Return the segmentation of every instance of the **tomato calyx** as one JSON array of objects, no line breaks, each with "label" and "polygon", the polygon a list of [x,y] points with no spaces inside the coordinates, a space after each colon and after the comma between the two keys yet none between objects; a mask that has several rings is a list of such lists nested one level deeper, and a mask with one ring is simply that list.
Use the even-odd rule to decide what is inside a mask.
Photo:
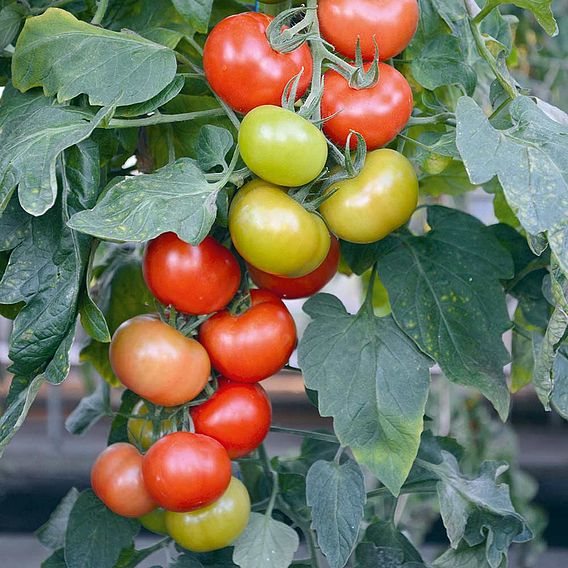
[{"label": "tomato calyx", "polygon": [[379,62],[379,49],[375,38],[373,38],[375,49],[374,57],[371,63],[363,61],[360,40],[358,37],[356,48],[355,60],[352,64],[345,61],[341,64],[335,60],[328,66],[343,76],[349,83],[350,87],[357,90],[361,90],[374,87],[380,79]]},{"label": "tomato calyx", "polygon": [[[286,10],[277,15],[267,28],[266,33],[267,38],[272,48],[276,51],[283,53],[287,53],[293,51],[309,40],[319,39],[319,35],[312,30],[314,21],[317,16],[313,7],[300,6]],[[294,23],[300,14],[304,14],[302,18]]]}]

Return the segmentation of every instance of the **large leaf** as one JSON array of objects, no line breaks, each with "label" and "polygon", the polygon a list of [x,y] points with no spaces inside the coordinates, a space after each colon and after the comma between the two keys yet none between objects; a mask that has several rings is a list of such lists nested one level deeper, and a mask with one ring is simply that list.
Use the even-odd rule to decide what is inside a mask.
[{"label": "large leaf", "polygon": [[538,22],[549,35],[554,36],[558,34],[558,27],[552,9],[553,0],[487,0],[486,5],[496,7],[503,4],[513,4],[518,7],[530,10],[535,16]]},{"label": "large leaf", "polygon": [[65,10],[50,8],[41,15],[28,19],[18,39],[12,65],[14,86],[24,91],[33,87],[42,86],[46,95],[56,95],[60,102],[70,100],[82,93],[87,94],[92,105],[128,105],[143,102],[155,96],[173,81],[176,70],[176,60],[174,51],[132,33],[111,31],[80,21]]},{"label": "large leaf", "polygon": [[510,359],[502,341],[502,335],[510,326],[503,289],[499,280],[512,277],[513,265],[510,255],[478,219],[459,211],[436,206],[428,209],[428,223],[432,230],[422,237],[402,235],[387,239],[377,246],[378,270],[382,281],[388,291],[394,318],[419,347],[436,361],[450,380],[480,390],[493,404],[503,418],[507,416],[509,405],[509,395],[502,368]]},{"label": "large leaf", "polygon": [[556,252],[564,269],[568,269],[568,237],[568,127],[551,120],[529,97],[518,97],[509,105],[512,125],[508,130],[498,130],[494,128],[481,109],[472,99],[464,97],[459,100],[456,111],[457,121],[457,144],[472,183],[482,184],[497,176],[505,194],[508,203],[514,211],[525,229],[533,235],[547,232],[552,249]]},{"label": "large leaf", "polygon": [[312,516],[312,525],[317,535],[318,543],[331,568],[343,568],[351,555],[358,537],[360,525],[363,518],[366,495],[363,475],[360,468],[356,462],[349,460],[342,464],[319,460],[310,468],[306,482],[306,490],[307,502],[311,508]]},{"label": "large leaf", "polygon": [[554,380],[554,386],[551,397],[551,403],[553,407],[564,419],[568,420],[568,355],[564,349],[560,349],[554,362],[554,368],[553,372]]},{"label": "large leaf", "polygon": [[[488,562],[485,555],[485,547],[482,545],[471,548],[465,544],[455,549],[450,549],[434,561],[433,568],[492,568]],[[498,568],[506,568],[508,564],[505,558]]]},{"label": "large leaf", "polygon": [[13,3],[3,7],[0,11],[0,49],[3,49],[14,41],[19,31],[27,11],[24,6],[18,3]]},{"label": "large leaf", "polygon": [[35,534],[40,542],[45,546],[53,550],[59,549],[63,547],[65,534],[70,514],[79,496],[79,491],[73,487],[64,497],[50,516],[48,521],[37,530]]},{"label": "large leaf", "polygon": [[299,546],[299,538],[295,530],[283,523],[275,520],[268,516],[252,512],[250,517],[249,522],[244,532],[234,544],[233,560],[241,568],[285,568],[289,567]]},{"label": "large leaf", "polygon": [[202,33],[207,33],[209,21],[211,15],[213,0],[172,0],[174,5],[179,13],[186,19],[195,30]]},{"label": "large leaf", "polygon": [[41,215],[54,205],[57,196],[58,186],[56,174],[56,163],[58,158],[65,149],[87,138],[108,114],[108,110],[102,109],[95,115],[87,111],[66,106],[54,105],[52,100],[35,92],[31,95],[22,95],[10,87],[5,91],[1,102],[2,108],[0,138],[0,144],[3,150],[0,159],[0,214],[5,208],[17,186],[21,206],[32,215]]},{"label": "large leaf", "polygon": [[57,550],[50,556],[45,560],[41,563],[41,568],[67,568],[65,561],[63,547]]},{"label": "large leaf", "polygon": [[104,416],[110,414],[110,405],[108,388],[108,384],[102,384],[91,394],[81,399],[78,405],[69,415],[65,421],[65,428],[71,433],[77,435],[81,435],[85,433]]},{"label": "large leaf", "polygon": [[165,232],[171,231],[176,233],[181,239],[192,244],[199,244],[208,233],[214,221],[216,213],[216,200],[218,189],[207,183],[204,175],[192,159],[181,158],[174,163],[164,167],[152,174],[129,177],[111,186],[93,210],[79,212],[70,219],[69,226],[77,230],[105,239],[120,241],[145,242]]},{"label": "large leaf", "polygon": [[308,388],[318,391],[320,414],[334,417],[334,428],[342,444],[351,447],[356,460],[365,465],[394,493],[398,493],[409,472],[417,452],[423,425],[423,415],[429,387],[429,361],[400,330],[391,317],[375,318],[371,306],[367,304],[355,315],[348,314],[339,299],[327,294],[318,294],[305,304],[304,309],[313,320],[307,328],[299,347],[299,360]]},{"label": "large leaf", "polygon": [[368,526],[364,534],[363,542],[371,542],[377,547],[388,548],[397,550],[402,553],[402,557],[405,562],[411,562],[422,563],[422,559],[419,553],[411,543],[394,525],[391,521],[385,521],[379,520]]},{"label": "large leaf", "polygon": [[86,490],[80,494],[70,514],[65,537],[65,560],[68,568],[113,568],[123,549],[132,547],[133,539],[139,531],[140,525],[136,520],[118,516],[109,510],[95,495],[91,490]]}]

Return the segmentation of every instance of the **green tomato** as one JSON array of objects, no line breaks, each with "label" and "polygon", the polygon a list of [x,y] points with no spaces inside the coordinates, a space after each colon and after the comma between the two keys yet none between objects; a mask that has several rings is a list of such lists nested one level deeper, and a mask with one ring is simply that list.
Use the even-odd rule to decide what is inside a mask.
[{"label": "green tomato", "polygon": [[452,162],[452,158],[450,157],[435,153],[432,153],[427,156],[422,165],[424,172],[430,175],[438,175],[445,171]]},{"label": "green tomato", "polygon": [[339,182],[331,186],[327,191],[337,189],[336,193],[321,205],[320,210],[329,228],[341,239],[356,243],[371,243],[383,238],[407,222],[415,211],[418,200],[418,179],[410,161],[398,152],[388,149],[380,149],[369,153],[360,174],[354,178]]},{"label": "green tomato", "polygon": [[281,276],[294,277],[301,277],[315,270],[326,259],[331,243],[329,232],[319,215],[309,212],[287,194],[284,189],[258,179],[250,182],[241,188],[233,200],[229,215],[229,228],[234,245],[240,254],[248,263],[265,272]]},{"label": "green tomato", "polygon": [[[167,434],[175,431],[175,424],[173,419],[167,418],[161,420],[158,432],[154,435],[154,428],[151,416],[147,419],[141,418],[129,418],[127,424],[127,433],[129,442],[144,451],[147,451],[155,441]],[[132,415],[143,416],[148,415],[148,408],[142,399],[133,407]]]},{"label": "green tomato", "polygon": [[162,535],[168,535],[165,520],[165,516],[166,510],[159,508],[143,516],[138,518],[138,519],[142,526],[151,532]]},{"label": "green tomato", "polygon": [[239,132],[239,146],[242,158],[251,171],[263,179],[271,183],[288,187],[301,186],[307,184],[316,178],[324,168],[328,153],[326,139],[320,130],[306,119],[288,110],[270,105],[264,105],[253,109],[243,119]]},{"label": "green tomato", "polygon": [[200,509],[184,513],[179,513],[167,511],[165,515],[165,521],[168,533],[178,545],[193,552],[209,552],[229,546],[244,530],[248,522],[251,506],[248,492],[242,482],[233,477],[227,489],[220,499],[210,505]]}]

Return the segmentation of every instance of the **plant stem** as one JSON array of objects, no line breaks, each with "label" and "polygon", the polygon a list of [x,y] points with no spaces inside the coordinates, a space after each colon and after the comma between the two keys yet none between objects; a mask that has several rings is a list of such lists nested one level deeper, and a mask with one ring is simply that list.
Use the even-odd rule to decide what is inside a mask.
[{"label": "plant stem", "polygon": [[407,127],[418,125],[445,123],[455,127],[455,115],[452,113],[443,113],[441,114],[424,117],[411,117],[407,123]]},{"label": "plant stem", "polygon": [[214,184],[217,189],[222,189],[229,181],[233,173],[238,162],[238,159],[240,155],[239,148],[238,144],[237,144],[234,151],[231,161],[227,170],[224,175],[219,181]]},{"label": "plant stem", "polygon": [[207,110],[176,114],[163,114],[157,112],[148,117],[136,119],[111,119],[106,128],[127,128],[148,126],[165,123],[183,122],[205,117],[220,116],[224,114],[223,109],[211,109]]},{"label": "plant stem", "polygon": [[109,4],[109,0],[98,0],[97,5],[97,9],[95,14],[91,22],[94,25],[100,25],[106,13]]},{"label": "plant stem", "polygon": [[265,514],[267,517],[271,517],[275,505],[279,490],[278,473],[273,469],[266,451],[264,444],[261,444],[258,449],[263,468],[266,474],[271,477],[273,484],[270,499]]},{"label": "plant stem", "polygon": [[474,24],[479,24],[494,10],[496,6],[491,2],[487,2],[485,6],[477,13],[473,19]]},{"label": "plant stem", "polygon": [[271,426],[270,431],[275,432],[298,436],[311,438],[314,439],[334,443],[340,443],[335,435],[296,429],[284,428],[286,427]]},{"label": "plant stem", "polygon": [[193,47],[200,56],[203,56],[203,49],[195,40],[192,36],[186,36],[188,35],[184,36],[185,40]]}]

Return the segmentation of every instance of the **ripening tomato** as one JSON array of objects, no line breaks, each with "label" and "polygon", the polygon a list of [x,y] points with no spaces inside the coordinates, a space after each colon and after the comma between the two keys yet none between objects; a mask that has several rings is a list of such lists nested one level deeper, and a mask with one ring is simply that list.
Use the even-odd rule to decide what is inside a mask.
[{"label": "ripening tomato", "polygon": [[142,469],[145,484],[150,494],[157,504],[169,511],[185,512],[204,507],[219,499],[228,487],[231,477],[231,463],[226,451],[220,443],[207,436],[186,432],[176,432],[163,437],[151,447],[143,458]]},{"label": "ripening tomato", "polygon": [[258,179],[244,185],[236,195],[231,205],[229,216],[229,228],[234,245],[243,258],[252,265],[268,273],[291,277],[299,277],[310,273],[320,265],[328,254],[330,243],[329,232],[321,218],[316,214],[309,212],[287,194],[285,189]]},{"label": "ripening tomato", "polygon": [[152,418],[149,414],[148,406],[143,401],[139,401],[132,410],[132,414],[139,417],[132,417],[128,419],[127,426],[127,435],[130,443],[145,451],[158,439],[169,433],[175,431],[175,419],[165,417],[160,420],[156,433],[154,430],[154,426]]},{"label": "ripening tomato", "polygon": [[381,239],[407,222],[415,211],[418,199],[418,179],[410,161],[400,153],[389,149],[381,149],[367,154],[366,161],[359,175],[354,178],[342,181],[331,186],[328,191],[338,188],[337,192],[320,206],[320,210],[330,229],[340,238],[355,243],[370,243]]},{"label": "ripening tomato", "polygon": [[238,137],[241,156],[251,171],[264,180],[274,184],[290,187],[305,185],[315,179],[322,171],[326,163],[328,152],[326,139],[319,129],[303,117],[283,108],[269,105],[264,105],[254,109],[246,115],[241,124]]},{"label": "ripening tomato", "polygon": [[295,347],[297,338],[294,320],[286,307],[279,298],[265,290],[251,290],[252,306],[242,314],[234,315],[227,310],[217,314],[202,324],[199,334],[199,339],[209,353],[213,365],[222,374],[229,379],[241,382],[254,383],[270,377],[281,369],[287,362]]},{"label": "ripening tomato", "polygon": [[189,314],[198,315],[211,313],[223,309],[231,300],[239,287],[240,273],[238,262],[229,250],[210,237],[206,237],[199,245],[193,246],[181,240],[173,233],[165,233],[149,242],[145,251],[143,264],[145,281],[153,294],[162,304],[171,305],[177,310]]},{"label": "ripening tomato", "polygon": [[274,17],[265,14],[249,12],[227,17],[214,27],[205,42],[203,59],[205,75],[213,91],[231,107],[238,112],[245,113],[260,105],[280,105],[284,88],[290,80],[303,70],[297,91],[297,99],[302,96],[310,84],[312,72],[312,58],[308,45],[304,44],[298,48],[288,53],[280,53],[271,48],[265,32]]},{"label": "ripening tomato", "polygon": [[[321,107],[323,118],[330,117],[323,125],[324,132],[334,143],[344,146],[351,131],[356,131],[364,137],[369,151],[385,145],[398,135],[408,122],[413,109],[413,98],[411,89],[404,76],[393,67],[380,62],[379,67],[379,81],[373,86],[366,89],[356,89],[351,87],[346,79],[334,70],[327,71],[324,76],[325,84]],[[350,144],[354,147],[357,139],[353,136]]]},{"label": "ripening tomato", "polygon": [[197,510],[185,513],[166,512],[165,517],[168,532],[178,545],[193,552],[208,552],[227,547],[244,531],[249,519],[251,506],[248,491],[241,481],[233,477],[227,489],[220,499],[208,506]]},{"label": "ripening tomato", "polygon": [[114,334],[110,346],[109,357],[111,365],[115,374],[125,386],[140,396],[157,405],[172,406],[183,404],[195,398],[203,389],[209,378],[211,369],[209,358],[204,348],[196,341],[183,335],[172,327],[164,323],[154,316],[142,315],[133,318],[122,324]]},{"label": "ripening tomato", "polygon": [[410,42],[416,31],[419,19],[419,9],[417,0],[318,0],[318,15],[322,36],[342,54],[351,59],[355,58],[357,40],[360,39],[362,56],[365,61],[373,60],[375,53],[374,38],[378,46],[380,60],[386,60],[402,52]]},{"label": "ripening tomato", "polygon": [[152,532],[158,534],[162,535],[167,536],[168,534],[165,521],[165,515],[166,511],[162,508],[158,508],[153,511],[143,516],[139,517],[139,521],[143,527]]},{"label": "ripening tomato", "polygon": [[119,515],[133,518],[148,514],[158,506],[147,490],[143,479],[142,470],[143,457],[135,447],[126,443],[117,443],[110,446],[100,453],[93,465],[91,472],[91,483],[93,491],[110,510]]},{"label": "ripening tomato", "polygon": [[314,295],[333,279],[338,270],[340,253],[338,240],[332,234],[330,249],[326,258],[322,264],[314,271],[300,278],[289,278],[273,275],[262,271],[248,264],[248,271],[251,278],[258,287],[269,291],[282,298],[291,299],[305,298]]},{"label": "ripening tomato", "polygon": [[267,435],[270,428],[272,414],[270,401],[264,389],[259,384],[246,384],[230,381],[224,378],[220,378],[218,388],[214,395],[207,401],[191,410],[191,414],[194,424],[196,433],[204,434],[213,438],[223,445],[232,460],[248,454],[259,446]]}]

